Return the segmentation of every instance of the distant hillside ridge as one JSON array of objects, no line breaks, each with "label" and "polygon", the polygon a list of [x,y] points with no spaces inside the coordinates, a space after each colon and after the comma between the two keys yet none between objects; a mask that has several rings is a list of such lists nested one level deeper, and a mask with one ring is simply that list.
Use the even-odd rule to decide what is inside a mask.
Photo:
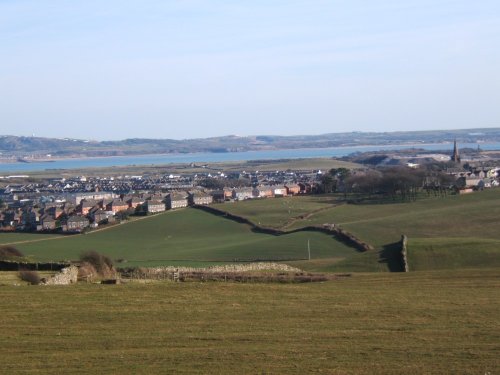
[{"label": "distant hillside ridge", "polygon": [[500,142],[500,128],[478,128],[473,129],[422,131],[372,132],[351,132],[310,135],[281,136],[277,135],[239,136],[232,135],[217,137],[179,140],[171,139],[159,139],[137,138],[113,141],[101,141],[66,138],[55,138],[16,136],[8,135],[0,136],[0,151],[3,156],[15,156],[20,157],[49,155],[53,157],[104,156],[115,156],[168,153],[219,152],[231,152],[288,149],[342,147],[369,145],[395,145],[451,142],[456,139],[458,143]]}]

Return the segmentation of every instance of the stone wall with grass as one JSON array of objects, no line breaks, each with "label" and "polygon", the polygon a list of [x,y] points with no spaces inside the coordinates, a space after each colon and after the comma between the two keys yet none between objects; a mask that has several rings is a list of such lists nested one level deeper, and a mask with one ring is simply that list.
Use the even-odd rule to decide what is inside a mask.
[{"label": "stone wall with grass", "polygon": [[314,273],[306,273],[297,268],[285,264],[268,262],[256,262],[244,264],[234,264],[208,267],[206,268],[182,267],[175,267],[171,266],[147,268],[128,269],[122,271],[122,281],[127,280],[132,280],[150,282],[156,280],[186,281],[208,282],[206,281],[260,282],[298,283],[309,282],[319,282],[337,279],[336,275],[330,275]]},{"label": "stone wall with grass", "polygon": [[404,268],[404,272],[409,272],[409,268],[407,252],[407,247],[408,239],[406,235],[402,235],[401,242],[401,252],[402,260]]},{"label": "stone wall with grass", "polygon": [[339,240],[345,243],[349,246],[351,246],[362,252],[374,250],[373,246],[358,238],[356,236],[337,225],[331,224],[326,224],[322,226],[309,226],[288,231],[262,226],[256,224],[246,218],[209,206],[193,206],[196,208],[214,214],[218,216],[222,216],[228,219],[251,226],[253,231],[261,233],[276,235],[284,235],[304,231],[313,231],[326,233],[334,236]]},{"label": "stone wall with grass", "polygon": [[190,267],[179,267],[169,266],[146,268],[139,268],[140,271],[152,274],[170,273],[179,272],[199,272],[201,271],[207,273],[234,273],[258,271],[267,271],[290,272],[301,272],[301,270],[295,267],[290,266],[286,264],[269,262],[252,262],[254,263],[219,265],[202,268]]},{"label": "stone wall with grass", "polygon": [[42,282],[43,285],[67,285],[72,284],[77,282],[78,274],[78,267],[74,266],[68,266],[70,267],[63,268],[60,272],[53,276],[47,279]]}]

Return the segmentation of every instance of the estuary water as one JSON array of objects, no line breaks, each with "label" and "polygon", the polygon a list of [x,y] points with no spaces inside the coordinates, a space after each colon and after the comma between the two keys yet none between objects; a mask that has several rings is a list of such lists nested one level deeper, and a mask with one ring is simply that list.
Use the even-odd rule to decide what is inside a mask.
[{"label": "estuary water", "polygon": [[[47,162],[13,163],[0,163],[0,173],[14,173],[60,169],[73,169],[137,165],[163,165],[173,163],[201,163],[258,160],[294,159],[299,158],[341,157],[357,152],[379,151],[386,150],[398,150],[416,148],[432,151],[443,151],[451,154],[453,147],[453,143],[447,144],[397,145],[385,145],[346,147],[324,148],[291,149],[281,150],[253,151],[218,153],[197,153],[130,156],[79,158],[64,159]],[[466,143],[458,146],[462,148],[476,148],[480,146],[482,150],[500,150],[500,143]]]}]

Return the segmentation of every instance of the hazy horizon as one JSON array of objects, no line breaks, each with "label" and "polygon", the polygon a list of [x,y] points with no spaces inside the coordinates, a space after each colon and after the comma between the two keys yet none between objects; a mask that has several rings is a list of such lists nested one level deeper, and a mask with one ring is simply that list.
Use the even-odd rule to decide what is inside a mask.
[{"label": "hazy horizon", "polygon": [[[248,138],[257,137],[316,137],[324,135],[358,133],[375,133],[379,134],[383,133],[412,132],[425,132],[434,131],[438,132],[447,131],[453,132],[454,131],[464,131],[469,130],[474,132],[469,135],[480,135],[483,133],[475,133],[479,130],[492,129],[496,129],[500,130],[500,126],[498,127],[466,128],[458,129],[441,129],[419,130],[407,130],[385,131],[352,131],[309,134],[305,133],[301,134],[290,134],[286,135],[280,134],[251,134],[247,135],[233,134],[225,134],[216,136],[184,138],[177,138],[159,137],[155,138],[141,137],[119,138],[114,139],[110,138],[103,139],[74,137],[61,135],[57,137],[51,137],[46,135],[40,134],[22,135],[24,134],[0,134],[0,137],[11,137],[9,136],[20,137],[50,138],[59,139],[89,141],[95,141],[99,142],[106,141],[122,141],[128,139],[143,139],[164,140],[169,139],[178,141],[187,140],[204,139],[226,137],[250,137]],[[450,143],[454,140],[450,139]]]},{"label": "hazy horizon", "polygon": [[91,0],[77,3],[60,0],[7,0],[0,3],[0,134],[103,140],[134,138],[188,139],[230,135],[316,135],[351,131],[378,132],[500,127],[500,3],[490,0],[475,3],[463,0],[449,0],[437,3],[429,0],[389,1],[306,1],[244,2],[187,0],[127,2]]}]

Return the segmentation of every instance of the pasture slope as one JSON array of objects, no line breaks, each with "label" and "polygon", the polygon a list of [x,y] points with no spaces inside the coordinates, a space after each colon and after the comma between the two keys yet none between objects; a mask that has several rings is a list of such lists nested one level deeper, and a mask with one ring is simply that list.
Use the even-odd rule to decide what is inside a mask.
[{"label": "pasture slope", "polygon": [[[26,373],[207,373],[307,373],[320,372],[332,374],[441,374],[446,373],[495,374],[500,372],[499,352],[500,328],[498,321],[500,280],[498,271],[500,234],[498,230],[500,203],[500,191],[492,191],[467,196],[427,199],[416,202],[372,205],[338,205],[334,197],[301,197],[236,203],[219,206],[258,223],[289,229],[328,222],[338,224],[377,247],[376,251],[359,253],[323,233],[301,232],[279,236],[252,232],[249,226],[198,210],[191,209],[169,212],[84,235],[48,238],[41,235],[9,234],[0,238],[0,243],[15,243],[24,253],[40,260],[76,259],[82,251],[95,250],[128,261],[122,266],[169,264],[206,265],[243,260],[268,259],[297,259],[286,262],[311,270],[334,271],[376,271],[390,269],[389,258],[402,232],[409,236],[410,273],[357,273],[328,282],[303,284],[198,282],[176,283],[166,281],[117,285],[80,284],[63,287],[11,286],[16,273],[0,273],[0,312],[2,371],[9,374]],[[308,239],[311,245],[312,261],[305,260]]]},{"label": "pasture slope", "polygon": [[[391,267],[391,261],[397,253],[401,233],[409,236],[408,255],[410,270],[453,269],[500,266],[500,188],[468,195],[421,199],[410,203],[362,204],[346,204],[332,195],[293,197],[256,200],[214,205],[219,209],[244,217],[258,225],[289,231],[308,226],[334,222],[375,247],[376,251],[360,253],[324,233],[300,232],[279,236],[253,232],[249,226],[198,210],[188,209],[166,213],[120,225],[105,230],[77,236],[49,236],[33,234],[0,233],[0,243],[14,243],[26,254],[39,261],[74,260],[84,251],[95,250],[125,262],[122,266],[180,265],[199,266],[229,262],[258,260],[283,261],[310,271],[363,272],[395,270]],[[311,248],[311,261],[307,261],[307,242]]]},{"label": "pasture slope", "polygon": [[[346,229],[362,240],[374,245],[377,251],[343,259],[339,261],[324,259],[312,262],[310,269],[321,271],[337,271],[344,270],[361,271],[379,262],[384,263],[393,253],[402,234],[406,234],[409,239],[408,253],[411,271],[412,270],[500,266],[500,188],[462,196],[452,195],[440,198],[435,197],[423,198],[411,203],[359,204],[342,204],[332,196],[293,197],[259,202],[248,201],[231,204],[222,204],[217,207],[237,215],[243,216],[254,222],[259,222],[263,225],[291,230],[311,225],[321,225],[325,223],[335,223]],[[308,267],[308,263],[300,262],[295,265]]]},{"label": "pasture slope", "polygon": [[467,270],[462,271],[356,274],[349,278],[323,283],[301,284],[175,283],[130,284],[117,286],[82,284],[65,287],[0,286],[0,311],[2,372],[6,374],[78,373],[83,374],[110,373],[190,373],[221,374],[249,373],[408,374],[496,374],[500,371],[499,353],[500,329],[498,322],[500,280],[497,270]]},{"label": "pasture slope", "polygon": [[0,232],[0,245],[9,244],[17,244],[21,243],[52,239],[57,238],[62,236],[54,234],[55,235],[50,234],[30,233],[8,232]]},{"label": "pasture slope", "polygon": [[252,232],[250,226],[242,224],[195,209],[185,209],[177,211],[171,211],[142,220],[123,224],[101,231],[44,241],[22,242],[16,245],[25,254],[39,261],[58,260],[76,260],[83,251],[93,250],[106,254],[113,259],[127,261],[121,266],[145,266],[166,264],[196,266],[238,261],[266,260],[270,261],[307,259],[308,255],[307,244],[309,240],[312,259],[333,258],[343,259],[357,253],[354,249],[323,233],[302,232],[279,236]]}]

